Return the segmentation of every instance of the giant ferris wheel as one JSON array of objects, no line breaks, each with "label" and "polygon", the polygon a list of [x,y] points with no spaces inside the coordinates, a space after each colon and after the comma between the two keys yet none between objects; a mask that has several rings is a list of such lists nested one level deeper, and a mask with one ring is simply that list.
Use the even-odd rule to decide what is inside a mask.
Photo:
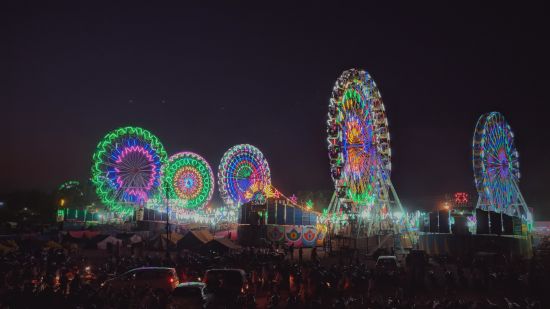
[{"label": "giant ferris wheel", "polygon": [[111,211],[128,215],[132,214],[135,208],[144,206],[148,200],[158,195],[161,187],[161,166],[167,161],[167,154],[160,140],[149,131],[139,127],[123,127],[110,132],[98,143],[96,151],[93,156],[92,169],[92,181],[96,188],[96,192],[102,203],[109,207]]},{"label": "giant ferris wheel", "polygon": [[334,85],[329,105],[327,128],[328,151],[331,169],[331,174],[335,187],[335,193],[329,206],[329,212],[336,216],[340,216],[340,221],[357,221],[360,227],[367,227],[367,234],[376,233],[382,228],[380,222],[385,221],[391,223],[392,213],[403,213],[402,207],[390,179],[391,167],[391,154],[388,122],[380,93],[373,79],[366,71],[352,69],[343,72]]},{"label": "giant ferris wheel", "polygon": [[477,122],[473,138],[473,166],[475,182],[479,197],[477,207],[486,211],[492,211],[512,216],[521,217],[526,220],[531,220],[531,216],[518,185],[520,177],[519,164],[519,154],[514,143],[514,133],[502,114],[498,112],[491,112],[482,115]]}]

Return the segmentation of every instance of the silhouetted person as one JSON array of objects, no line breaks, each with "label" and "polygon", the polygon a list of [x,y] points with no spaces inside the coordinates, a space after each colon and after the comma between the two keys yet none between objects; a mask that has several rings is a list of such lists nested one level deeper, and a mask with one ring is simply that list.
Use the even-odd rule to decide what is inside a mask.
[{"label": "silhouetted person", "polygon": [[317,248],[315,247],[313,247],[311,253],[311,259],[312,261],[316,261],[317,257]]}]

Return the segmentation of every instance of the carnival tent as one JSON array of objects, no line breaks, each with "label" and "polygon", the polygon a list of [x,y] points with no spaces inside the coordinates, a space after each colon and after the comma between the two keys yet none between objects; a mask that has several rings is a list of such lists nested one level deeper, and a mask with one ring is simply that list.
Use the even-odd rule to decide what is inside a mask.
[{"label": "carnival tent", "polygon": [[161,233],[151,239],[148,244],[149,248],[157,250],[165,250],[167,247],[172,249],[176,248],[176,243],[177,245],[178,241],[182,239],[182,235],[177,233],[170,233],[168,238],[167,233]]},{"label": "carnival tent", "polygon": [[207,230],[191,230],[184,235],[177,243],[177,248],[180,250],[184,249],[193,250],[197,250],[201,247],[208,242],[213,239],[212,234]]},{"label": "carnival tent", "polygon": [[129,244],[133,244],[141,242],[143,240],[141,236],[137,234],[131,233],[121,233],[116,235],[117,238],[122,240],[125,245]]},{"label": "carnival tent", "polygon": [[226,253],[230,251],[236,251],[241,249],[241,246],[238,245],[234,243],[234,242],[227,238],[215,238],[217,239],[213,239],[206,243],[201,247],[201,251],[206,252],[214,251],[215,252],[222,253]]},{"label": "carnival tent", "polygon": [[113,236],[110,235],[105,238],[97,243],[97,248],[102,250],[106,250],[110,243],[113,247],[117,246],[122,245],[122,240],[119,239]]}]

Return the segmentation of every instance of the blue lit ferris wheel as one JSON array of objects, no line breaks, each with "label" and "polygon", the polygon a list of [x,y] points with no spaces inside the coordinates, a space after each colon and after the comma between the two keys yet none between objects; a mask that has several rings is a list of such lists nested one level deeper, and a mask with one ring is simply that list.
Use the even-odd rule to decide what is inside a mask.
[{"label": "blue lit ferris wheel", "polygon": [[492,211],[531,220],[529,211],[518,186],[520,177],[519,162],[519,154],[514,143],[514,133],[502,114],[498,112],[491,112],[482,115],[477,123],[473,138],[473,166],[475,182],[479,197],[477,207],[486,211]]}]

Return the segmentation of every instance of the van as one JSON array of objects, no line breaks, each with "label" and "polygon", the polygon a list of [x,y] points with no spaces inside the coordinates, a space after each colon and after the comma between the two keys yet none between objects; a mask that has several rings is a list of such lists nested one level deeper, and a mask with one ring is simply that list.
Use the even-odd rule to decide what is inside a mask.
[{"label": "van", "polygon": [[121,275],[106,281],[100,286],[113,289],[120,289],[127,288],[138,289],[151,288],[156,291],[161,290],[168,292],[172,292],[179,283],[179,279],[174,268],[162,267],[144,267],[133,269]]}]

